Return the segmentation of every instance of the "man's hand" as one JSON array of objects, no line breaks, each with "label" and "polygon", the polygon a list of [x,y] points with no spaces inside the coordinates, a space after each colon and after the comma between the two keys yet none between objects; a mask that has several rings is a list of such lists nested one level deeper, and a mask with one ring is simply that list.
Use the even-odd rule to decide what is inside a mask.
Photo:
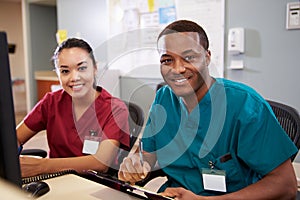
[{"label": "man's hand", "polygon": [[161,195],[175,198],[175,200],[196,200],[205,199],[205,197],[202,197],[197,195],[192,192],[181,187],[177,187],[179,188],[167,188],[164,192],[160,193]]},{"label": "man's hand", "polygon": [[142,166],[142,164],[138,155],[139,154],[134,154],[134,155],[130,157],[126,157],[121,164],[120,167],[118,174],[118,178],[123,181],[129,182],[133,184],[134,183],[143,180],[147,175],[150,172],[151,168],[148,162],[144,161],[143,164]]}]

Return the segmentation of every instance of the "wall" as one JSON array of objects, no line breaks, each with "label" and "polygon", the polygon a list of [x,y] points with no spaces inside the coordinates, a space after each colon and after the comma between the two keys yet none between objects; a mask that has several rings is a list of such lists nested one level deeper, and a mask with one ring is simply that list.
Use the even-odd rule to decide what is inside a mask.
[{"label": "wall", "polygon": [[53,67],[51,61],[52,56],[55,48],[57,44],[56,42],[57,20],[56,6],[40,5],[29,0],[23,0],[22,3],[23,24],[24,34],[24,45],[26,50],[25,54],[26,58],[25,65],[26,76],[27,104],[27,110],[30,111],[37,101],[37,93],[35,76],[34,75],[35,71],[46,70],[52,71]]},{"label": "wall", "polygon": [[[298,83],[300,72],[300,62],[299,58],[300,48],[300,30],[286,30],[285,26],[286,18],[286,4],[292,1],[286,0],[269,0],[259,1],[237,0],[226,0],[226,29],[234,27],[244,27],[246,32],[245,35],[245,54],[242,56],[244,60],[245,69],[241,70],[226,70],[226,76],[227,78],[245,83],[253,87],[266,98],[285,103],[294,107],[300,112],[300,84]],[[231,58],[227,53],[226,62],[228,67]]]},{"label": "wall", "polygon": [[24,51],[22,34],[23,34],[22,26],[21,3],[0,2],[0,30],[8,32],[7,33],[8,42],[16,44],[16,50],[14,54],[9,54],[10,63],[11,67],[11,72],[12,78],[25,78],[24,59]]},{"label": "wall", "polygon": [[31,41],[32,59],[33,57],[32,64],[33,70],[52,70],[53,66],[51,60],[54,51],[57,45],[56,40],[57,22],[57,18],[56,7],[52,6],[47,6],[32,4],[30,4],[30,23]]},{"label": "wall", "polygon": [[57,22],[57,18],[56,7],[52,6],[46,6],[40,5],[30,4],[29,8],[30,12],[30,23],[31,51],[31,68],[30,72],[31,88],[32,93],[31,94],[31,99],[32,103],[31,108],[37,101],[37,89],[34,73],[36,71],[42,70],[46,70],[50,71],[54,69],[54,68],[51,62],[51,58],[55,49],[57,45],[56,40]]},{"label": "wall", "polygon": [[26,112],[26,100],[25,102],[26,97],[24,80],[25,78],[24,55],[23,36],[22,23],[21,4],[16,2],[0,2],[0,31],[6,31],[7,35],[8,42],[16,45],[15,53],[10,53],[9,56],[11,75],[12,80],[22,80],[20,81],[15,81],[13,87],[13,93],[15,109],[15,112]]},{"label": "wall", "polygon": [[94,49],[98,48],[107,38],[108,27],[107,12],[107,5],[106,0],[91,0],[87,1],[83,0],[57,0],[57,9],[58,25],[58,29],[66,29],[68,33],[68,37],[76,37],[78,36],[88,41]]}]

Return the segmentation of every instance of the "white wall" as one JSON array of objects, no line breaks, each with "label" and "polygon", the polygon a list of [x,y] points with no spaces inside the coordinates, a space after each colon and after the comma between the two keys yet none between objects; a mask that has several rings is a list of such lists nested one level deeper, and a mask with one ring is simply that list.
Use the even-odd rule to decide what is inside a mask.
[{"label": "white wall", "polygon": [[[226,29],[234,27],[245,27],[245,53],[243,57],[245,68],[244,70],[227,70],[227,78],[246,83],[253,87],[267,99],[278,101],[290,105],[300,111],[300,86],[299,82],[300,68],[300,62],[299,58],[300,48],[300,29],[296,30],[286,30],[286,5],[291,0],[269,0],[259,1],[237,0],[227,0],[226,19]],[[227,56],[227,64],[229,65],[230,56]]]},{"label": "white wall", "polygon": [[66,29],[68,33],[68,37],[80,37],[88,41],[94,49],[98,48],[107,38],[108,27],[107,10],[107,4],[105,0],[57,0],[57,11],[58,25],[58,29]]}]

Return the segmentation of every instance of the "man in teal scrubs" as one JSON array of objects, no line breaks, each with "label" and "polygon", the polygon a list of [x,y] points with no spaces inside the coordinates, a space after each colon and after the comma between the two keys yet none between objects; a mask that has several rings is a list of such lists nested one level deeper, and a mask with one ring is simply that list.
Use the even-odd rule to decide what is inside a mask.
[{"label": "man in teal scrubs", "polygon": [[156,161],[168,177],[168,181],[160,188],[163,195],[174,197],[178,199],[205,199],[209,198],[218,199],[291,199],[296,197],[297,184],[290,157],[297,153],[297,149],[288,136],[281,127],[268,104],[258,93],[248,86],[225,79],[211,77],[208,70],[211,54],[208,49],[209,43],[205,31],[196,23],[185,20],[180,20],[168,25],[160,34],[158,38],[158,47],[161,65],[161,73],[167,85],[159,90],[150,110],[148,122],[143,134],[143,163],[135,155],[125,159],[120,168],[119,178],[125,181],[136,182],[144,178],[147,173]]}]

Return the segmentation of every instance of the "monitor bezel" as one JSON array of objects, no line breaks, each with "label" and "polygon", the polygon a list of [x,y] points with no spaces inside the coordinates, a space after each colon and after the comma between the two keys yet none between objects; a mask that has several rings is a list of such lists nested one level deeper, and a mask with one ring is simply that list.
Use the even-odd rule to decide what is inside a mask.
[{"label": "monitor bezel", "polygon": [[13,97],[12,92],[12,84],[10,70],[10,66],[8,52],[8,47],[7,36],[6,32],[0,31],[0,67],[1,71],[0,76],[0,177],[20,187],[22,186],[21,172],[19,160],[17,139],[16,132],[16,125],[14,107]]}]

